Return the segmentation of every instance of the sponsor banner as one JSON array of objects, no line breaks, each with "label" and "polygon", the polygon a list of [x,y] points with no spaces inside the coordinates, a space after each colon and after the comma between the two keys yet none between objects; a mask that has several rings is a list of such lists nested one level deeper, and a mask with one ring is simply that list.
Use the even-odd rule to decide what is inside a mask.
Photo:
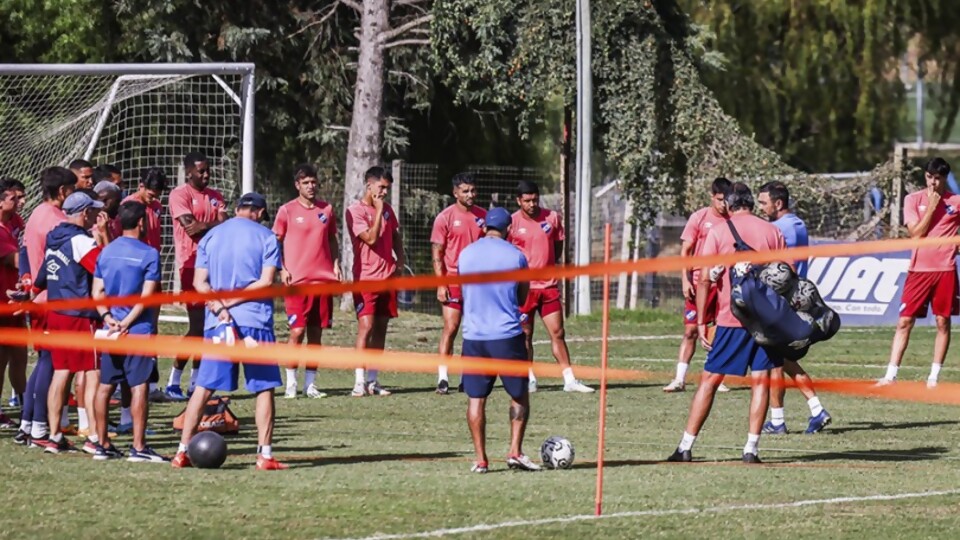
[{"label": "sponsor banner", "polygon": [[[895,325],[899,317],[902,290],[909,266],[911,252],[900,252],[850,257],[820,257],[811,259],[807,277],[816,284],[826,303],[840,314],[843,326],[858,326]],[[916,320],[918,325],[935,325],[934,317],[928,313],[928,317]]]}]

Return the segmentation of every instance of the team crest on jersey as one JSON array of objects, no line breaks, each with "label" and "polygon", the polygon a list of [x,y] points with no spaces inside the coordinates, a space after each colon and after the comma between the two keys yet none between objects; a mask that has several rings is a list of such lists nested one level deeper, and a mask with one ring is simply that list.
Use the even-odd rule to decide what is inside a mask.
[{"label": "team crest on jersey", "polygon": [[711,228],[712,227],[712,223],[708,222],[707,222],[703,225],[707,228]]},{"label": "team crest on jersey", "polygon": [[455,227],[460,227],[462,224],[463,223],[459,220],[454,220],[452,225]]},{"label": "team crest on jersey", "polygon": [[156,217],[160,217],[161,213],[161,208],[154,208],[153,211]]},{"label": "team crest on jersey", "polygon": [[952,205],[947,204],[949,205],[946,205],[946,213],[949,215],[954,215],[956,212],[956,208]]},{"label": "team crest on jersey", "polygon": [[390,212],[388,211],[384,211],[383,215],[383,219],[385,220],[389,220],[390,218]]},{"label": "team crest on jersey", "polygon": [[694,321],[696,318],[696,310],[687,310],[684,315],[686,320],[689,321]]},{"label": "team crest on jersey", "polygon": [[523,227],[522,227],[518,229],[517,234],[520,235],[526,234],[527,230]]},{"label": "team crest on jersey", "polygon": [[325,214],[321,213],[318,213],[317,216],[321,223],[326,224],[328,220],[328,219]]},{"label": "team crest on jersey", "polygon": [[927,208],[926,205],[920,205],[918,208],[918,209],[920,212],[924,212],[926,209]]},{"label": "team crest on jersey", "polygon": [[478,217],[474,219],[476,223],[479,228],[483,228],[485,225],[485,219],[481,217]]},{"label": "team crest on jersey", "polygon": [[548,234],[551,232],[552,228],[550,224],[545,221],[540,223],[540,226],[542,230],[543,228],[543,232]]},{"label": "team crest on jersey", "polygon": [[219,206],[220,202],[219,200],[210,198],[210,205],[215,208]]}]

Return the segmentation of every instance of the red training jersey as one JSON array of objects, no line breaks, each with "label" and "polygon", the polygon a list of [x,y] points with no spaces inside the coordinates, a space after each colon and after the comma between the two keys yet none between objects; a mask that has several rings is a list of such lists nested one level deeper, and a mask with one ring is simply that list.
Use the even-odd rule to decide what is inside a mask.
[{"label": "red training jersey", "polygon": [[332,205],[326,202],[317,200],[312,207],[306,207],[297,198],[281,206],[277,211],[273,231],[283,245],[283,268],[291,274],[293,284],[308,282],[335,282],[334,261],[338,254],[332,253],[332,244],[336,237],[337,227],[336,216]]},{"label": "red training jersey", "polygon": [[382,224],[379,237],[372,246],[365,243],[359,238],[359,234],[369,230],[373,223],[376,213],[374,207],[365,203],[361,200],[354,203],[347,210],[345,215],[354,255],[353,272],[353,281],[370,280],[379,280],[391,277],[395,272],[397,266],[393,251],[394,246],[393,233],[400,229],[400,224],[394,210],[387,203],[383,204]]},{"label": "red training jersey", "polygon": [[[562,221],[559,214],[547,209],[541,208],[539,213],[535,218],[531,218],[520,209],[512,215],[512,225],[510,233],[510,241],[522,251],[526,258],[530,269],[548,268],[556,265],[556,243],[565,239]],[[551,277],[543,280],[531,280],[530,289],[543,289],[555,287],[559,284],[556,278]]]},{"label": "red training jersey", "polygon": [[189,184],[184,184],[172,190],[169,196],[168,205],[173,221],[175,251],[177,262],[179,268],[194,268],[196,257],[197,245],[202,237],[190,237],[179,223],[179,218],[185,215],[192,214],[197,221],[203,223],[211,223],[217,221],[220,213],[225,211],[225,205],[223,197],[218,191],[208,187],[201,191],[197,190]]},{"label": "red training jersey", "polygon": [[461,209],[458,204],[453,204],[439,213],[434,221],[430,240],[432,244],[441,245],[444,249],[444,256],[443,260],[446,275],[458,275],[458,259],[462,250],[482,236],[485,222],[486,211],[476,206],[466,210]]}]

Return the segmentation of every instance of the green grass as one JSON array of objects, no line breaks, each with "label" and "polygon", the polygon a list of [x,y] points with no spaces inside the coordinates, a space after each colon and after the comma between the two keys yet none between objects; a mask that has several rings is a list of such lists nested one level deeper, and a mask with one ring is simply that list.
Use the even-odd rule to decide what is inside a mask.
[{"label": "green grass", "polygon": [[[349,398],[352,372],[321,372],[320,385],[333,395],[325,400],[278,400],[275,454],[293,467],[284,473],[254,472],[255,442],[251,399],[242,393],[233,396],[233,410],[242,418],[242,433],[229,439],[230,456],[223,470],[174,470],[168,467],[120,462],[97,463],[83,455],[49,456],[2,441],[0,445],[0,537],[301,538],[360,537],[593,513],[599,396],[564,394],[555,381],[541,380],[542,391],[534,395],[526,451],[533,455],[547,435],[565,435],[576,445],[577,461],[573,470],[525,474],[507,472],[502,461],[507,449],[507,398],[498,390],[489,402],[488,435],[493,472],[481,477],[467,473],[472,459],[463,395],[435,396],[434,376],[384,373],[380,380],[399,391],[390,398]],[[866,399],[827,394],[820,396],[836,422],[819,436],[764,437],[761,442],[762,467],[745,467],[738,461],[745,438],[748,392],[741,388],[720,396],[693,452],[698,462],[686,466],[659,462],[672,451],[682,433],[692,393],[664,395],[659,388],[671,378],[680,329],[677,315],[613,313],[611,336],[652,336],[650,340],[612,340],[611,366],[661,371],[661,379],[636,383],[613,383],[609,391],[604,512],[648,511],[652,514],[603,520],[542,524],[458,535],[470,538],[521,538],[758,537],[955,538],[960,495],[883,501],[809,505],[804,507],[664,514],[720,506],[788,503],[805,500],[956,489],[960,483],[960,458],[957,410],[951,407]],[[892,329],[841,331],[833,341],[817,346],[803,363],[815,377],[876,377],[883,375]],[[432,352],[441,325],[438,318],[405,314],[392,326],[387,347]],[[599,317],[570,321],[568,335],[576,364],[598,364]],[[922,380],[926,375],[933,342],[930,328],[916,329],[900,378]],[[168,426],[182,405],[157,405],[151,411],[151,423],[158,431],[151,444],[164,453],[174,453],[178,439]],[[793,390],[787,396],[787,424],[792,430],[803,431],[809,410]],[[349,345],[353,339],[353,323],[346,315],[326,337],[328,344]],[[689,380],[699,374],[704,354],[699,350]],[[956,382],[959,372],[948,365],[941,378]],[[538,345],[537,357],[546,360],[550,347]],[[171,364],[163,361],[163,378]]]}]

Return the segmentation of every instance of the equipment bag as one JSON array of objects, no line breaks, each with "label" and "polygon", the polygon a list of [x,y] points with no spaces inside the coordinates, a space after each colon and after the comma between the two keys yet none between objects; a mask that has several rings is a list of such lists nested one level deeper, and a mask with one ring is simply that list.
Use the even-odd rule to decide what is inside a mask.
[{"label": "equipment bag", "polygon": [[[228,406],[229,402],[229,398],[225,397],[213,397],[206,402],[197,430],[198,432],[207,431],[213,431],[222,434],[236,434],[239,430],[239,423],[238,419]],[[173,421],[173,428],[178,431],[182,431],[185,413],[184,409]]]}]

